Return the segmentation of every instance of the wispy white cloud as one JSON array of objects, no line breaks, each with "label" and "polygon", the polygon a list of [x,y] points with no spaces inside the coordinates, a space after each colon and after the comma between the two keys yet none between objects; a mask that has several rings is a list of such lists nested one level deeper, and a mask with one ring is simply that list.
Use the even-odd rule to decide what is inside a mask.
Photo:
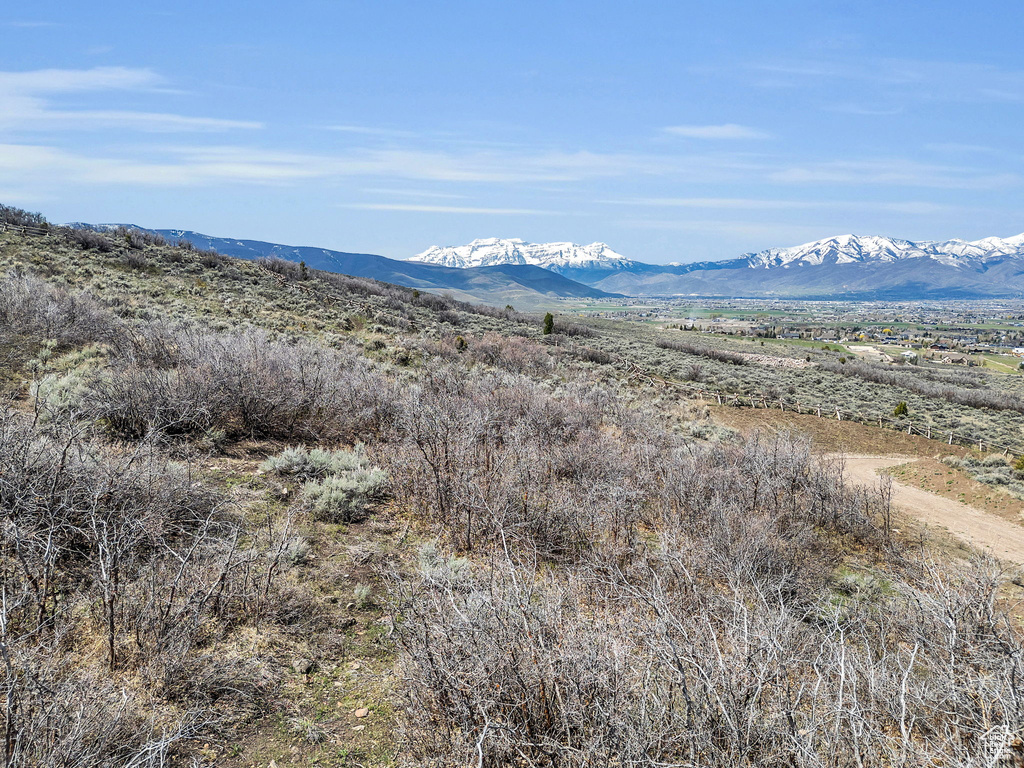
[{"label": "wispy white cloud", "polygon": [[1017,173],[991,172],[970,168],[929,164],[907,160],[897,159],[893,160],[848,160],[811,163],[784,168],[768,174],[768,180],[776,183],[793,184],[856,185],[875,185],[902,186],[939,189],[999,189],[1021,185],[1022,179]]},{"label": "wispy white cloud", "polygon": [[744,210],[778,210],[808,208],[819,207],[821,203],[802,201],[740,198],[627,198],[614,200],[603,200],[598,202],[610,204],[659,208],[727,209]]},{"label": "wispy white cloud", "polygon": [[21,29],[49,28],[61,26],[55,22],[43,21],[19,20],[10,20],[2,23],[2,26]]},{"label": "wispy white cloud", "polygon": [[[398,180],[473,186],[492,184],[541,185],[583,183],[605,179],[637,179],[647,176],[677,183],[744,183],[838,187],[886,185],[938,189],[1001,189],[1022,184],[1023,179],[1015,173],[989,171],[972,167],[921,163],[903,159],[823,161],[797,165],[777,159],[713,154],[681,156],[633,153],[494,151],[484,152],[362,148],[334,154],[281,151],[233,145],[127,146],[117,152],[83,154],[54,146],[10,143],[0,146],[0,167],[19,170],[28,189],[34,182],[51,178],[84,184],[133,184],[149,186],[184,186],[217,183],[288,184],[310,179],[366,178],[384,184]],[[716,197],[636,198],[647,205],[672,205],[678,207],[772,209],[828,206],[825,202]],[[470,196],[469,188],[456,186],[453,192],[422,192],[420,198],[449,194]]]},{"label": "wispy white cloud", "polygon": [[732,198],[628,198],[616,200],[603,200],[598,202],[607,204],[655,208],[701,209],[751,211],[820,210],[847,211],[851,210],[895,212],[916,215],[928,215],[964,209],[960,207],[923,201],[853,201]]},{"label": "wispy white cloud", "polygon": [[63,110],[53,106],[53,100],[63,94],[89,92],[134,91],[166,91],[164,79],[149,69],[136,69],[120,67],[99,67],[85,70],[48,69],[19,72],[0,72],[0,129],[88,130],[114,127],[153,132],[223,131],[241,129],[255,129],[263,126],[259,122],[142,111],[89,109]]},{"label": "wispy white cloud", "polygon": [[682,125],[665,127],[663,131],[668,134],[690,138],[713,140],[765,139],[771,137],[767,133],[750,127],[729,123],[718,125]]},{"label": "wispy white cloud", "polygon": [[375,194],[393,196],[401,196],[419,198],[444,199],[465,199],[468,195],[432,191],[428,191],[409,189],[403,189],[370,187],[365,188],[361,191],[368,194]]},{"label": "wispy white cloud", "polygon": [[418,135],[414,132],[406,130],[366,126],[348,125],[331,125],[324,126],[324,130],[345,133],[388,138],[412,138]]},{"label": "wispy white cloud", "polygon": [[902,59],[891,57],[866,58],[857,57],[828,62],[795,60],[758,63],[744,69],[760,78],[754,84],[770,87],[813,85],[839,80],[855,85],[859,83],[871,88],[873,93],[898,97],[902,101],[944,101],[977,103],[1024,102],[1024,71],[971,62]]},{"label": "wispy white cloud", "polygon": [[0,94],[16,93],[21,94],[62,93],[80,91],[109,90],[134,90],[153,87],[163,84],[165,80],[150,69],[118,67],[96,67],[87,70],[47,69],[15,72],[11,71],[0,72]]},{"label": "wispy white cloud", "polygon": [[941,153],[960,154],[998,154],[999,150],[989,146],[976,144],[953,142],[942,142],[938,143],[929,143],[924,145],[924,149]]},{"label": "wispy white cloud", "polygon": [[389,203],[352,203],[339,206],[350,209],[374,211],[391,211],[437,213],[462,214],[517,215],[559,215],[556,211],[547,210],[516,208],[494,208],[488,207],[454,206]]},{"label": "wispy white cloud", "polygon": [[902,106],[885,108],[876,106],[866,106],[855,104],[839,104],[825,108],[829,111],[842,114],[848,114],[862,116],[875,116],[882,117],[902,114],[906,111]]}]

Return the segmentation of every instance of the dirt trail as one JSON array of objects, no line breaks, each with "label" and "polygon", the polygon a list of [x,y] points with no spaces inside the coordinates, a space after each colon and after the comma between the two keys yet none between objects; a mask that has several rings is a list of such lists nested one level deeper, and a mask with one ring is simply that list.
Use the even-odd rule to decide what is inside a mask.
[{"label": "dirt trail", "polygon": [[[1024,565],[1024,528],[971,506],[939,496],[930,492],[893,481],[892,486],[892,498],[894,506],[927,524],[944,527],[961,539],[979,548],[987,550],[999,558]],[[877,470],[914,461],[913,457],[846,455],[845,460],[846,474],[851,481],[862,484],[876,485],[878,481]]]}]

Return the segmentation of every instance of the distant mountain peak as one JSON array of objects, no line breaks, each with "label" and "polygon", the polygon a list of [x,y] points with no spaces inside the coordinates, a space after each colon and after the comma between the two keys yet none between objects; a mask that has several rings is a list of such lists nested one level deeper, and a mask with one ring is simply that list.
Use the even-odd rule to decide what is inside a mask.
[{"label": "distant mountain peak", "polygon": [[531,243],[518,238],[481,238],[461,246],[433,246],[408,260],[460,268],[503,265],[507,264],[534,265],[558,272],[568,269],[593,269],[612,270],[625,268],[635,263],[610,248],[607,244],[598,242],[584,245],[569,242]]},{"label": "distant mountain peak", "polygon": [[1024,234],[1006,238],[990,237],[975,241],[967,241],[956,239],[944,241],[913,241],[877,235],[865,236],[846,234],[786,248],[770,248],[757,253],[746,254],[745,258],[751,268],[772,268],[829,264],[870,263],[889,263],[915,258],[932,259],[948,266],[970,268],[1007,257],[1024,257]]}]

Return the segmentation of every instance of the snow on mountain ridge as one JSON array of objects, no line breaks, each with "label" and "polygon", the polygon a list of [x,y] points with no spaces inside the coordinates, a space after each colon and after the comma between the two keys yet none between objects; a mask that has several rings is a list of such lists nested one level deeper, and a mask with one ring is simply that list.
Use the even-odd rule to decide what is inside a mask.
[{"label": "snow on mountain ridge", "polygon": [[634,262],[611,249],[606,243],[583,245],[567,242],[535,244],[516,238],[483,238],[462,246],[433,246],[408,260],[461,268],[491,266],[506,264],[533,265],[555,270],[562,268],[618,269],[628,266]]},{"label": "snow on mountain ridge", "polygon": [[1000,260],[1005,256],[1024,257],[1024,234],[1006,238],[990,237],[975,241],[952,240],[944,241],[912,241],[881,236],[842,235],[787,248],[770,248],[757,253],[749,253],[745,255],[750,268],[782,268],[830,263],[840,264],[878,262],[893,262],[913,258],[929,258],[948,266],[963,267],[970,262]]}]

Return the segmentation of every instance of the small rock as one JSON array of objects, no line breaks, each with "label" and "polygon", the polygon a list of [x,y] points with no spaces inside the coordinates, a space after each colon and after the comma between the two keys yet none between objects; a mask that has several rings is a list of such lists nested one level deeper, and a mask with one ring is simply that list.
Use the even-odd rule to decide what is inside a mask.
[{"label": "small rock", "polygon": [[312,660],[304,658],[298,658],[292,661],[292,667],[295,672],[299,674],[306,675],[312,672],[315,666]]},{"label": "small rock", "polygon": [[358,708],[354,713],[355,717],[360,718],[366,718],[369,714],[369,710],[366,708]]},{"label": "small rock", "polygon": [[352,728],[353,731],[361,731],[365,729],[365,725],[357,725]]},{"label": "small rock", "polygon": [[268,765],[268,768],[278,768],[278,766],[275,760],[271,759]]}]

